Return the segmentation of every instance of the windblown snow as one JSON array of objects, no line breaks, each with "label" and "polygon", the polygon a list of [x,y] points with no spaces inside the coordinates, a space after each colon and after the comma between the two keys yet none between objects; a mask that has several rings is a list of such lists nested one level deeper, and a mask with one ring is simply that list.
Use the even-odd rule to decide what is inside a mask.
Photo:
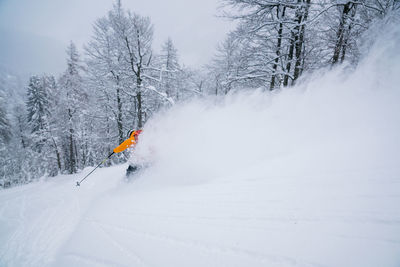
[{"label": "windblown snow", "polygon": [[126,165],[103,168],[97,171],[78,188],[74,184],[92,169],[87,169],[76,175],[62,176],[0,192],[0,266],[282,266],[400,266],[400,27],[389,29],[369,47],[365,57],[355,71],[345,67],[319,72],[297,86],[274,93],[248,91],[232,94],[222,99],[201,99],[177,106],[156,116],[147,123],[138,146],[132,156],[132,160],[147,166],[128,181],[124,179]]}]

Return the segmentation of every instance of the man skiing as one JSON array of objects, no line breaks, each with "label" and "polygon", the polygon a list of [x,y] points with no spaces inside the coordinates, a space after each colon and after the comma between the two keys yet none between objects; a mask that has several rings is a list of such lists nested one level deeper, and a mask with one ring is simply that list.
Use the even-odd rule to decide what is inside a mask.
[{"label": "man skiing", "polygon": [[[138,140],[138,135],[143,131],[141,130],[131,130],[128,134],[129,138],[116,147],[110,155],[99,164],[88,174],[82,179],[81,180],[76,182],[76,186],[80,186],[83,181],[99,167],[104,163],[113,155],[124,151],[128,148],[132,146],[137,144]],[[139,169],[139,166],[130,164],[127,170],[127,177],[132,173]]]},{"label": "man skiing", "polygon": [[[123,142],[117,147],[112,151],[115,153],[119,153],[123,151],[132,146],[136,145],[138,141],[138,137],[142,130],[131,130],[128,134],[129,138],[127,139]],[[126,175],[128,177],[134,172],[138,170],[139,168],[139,166],[130,164],[127,170]]]}]

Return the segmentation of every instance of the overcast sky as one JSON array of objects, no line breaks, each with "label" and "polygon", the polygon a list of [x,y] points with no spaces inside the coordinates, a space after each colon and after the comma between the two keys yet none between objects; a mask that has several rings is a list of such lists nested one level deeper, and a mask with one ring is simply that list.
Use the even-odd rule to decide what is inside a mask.
[{"label": "overcast sky", "polygon": [[[90,39],[93,22],[98,18],[105,15],[112,6],[113,0],[0,0],[0,64],[22,73],[39,73],[43,72],[56,73],[62,71],[65,66],[65,49],[71,39],[81,48]],[[226,33],[233,28],[232,22],[216,17],[218,13],[217,8],[220,4],[219,0],[122,0],[123,7],[139,14],[151,17],[155,28],[153,48],[159,52],[162,43],[170,36],[178,50],[182,63],[191,66],[199,66],[208,62],[214,53],[216,45],[224,39]]]}]

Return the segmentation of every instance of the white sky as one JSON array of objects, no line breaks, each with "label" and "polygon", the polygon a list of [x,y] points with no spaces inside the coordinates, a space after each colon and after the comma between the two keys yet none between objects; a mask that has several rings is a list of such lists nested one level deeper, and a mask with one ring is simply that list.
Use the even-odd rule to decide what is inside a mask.
[{"label": "white sky", "polygon": [[[113,0],[0,0],[0,52],[0,64],[17,68],[33,73],[42,72],[57,72],[63,69],[64,63],[64,51],[71,39],[80,47],[89,40],[92,32],[92,24],[98,18],[106,14],[112,6]],[[150,16],[155,28],[153,48],[159,52],[162,43],[170,36],[178,50],[182,63],[191,66],[199,66],[208,62],[214,53],[216,45],[224,39],[226,33],[233,28],[232,23],[224,19],[216,17],[218,13],[217,8],[220,4],[219,0],[122,0],[123,7],[141,15]]]}]

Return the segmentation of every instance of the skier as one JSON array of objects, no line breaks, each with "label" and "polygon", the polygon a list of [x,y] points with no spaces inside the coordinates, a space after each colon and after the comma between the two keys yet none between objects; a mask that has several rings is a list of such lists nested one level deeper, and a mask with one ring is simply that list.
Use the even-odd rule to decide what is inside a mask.
[{"label": "skier", "polygon": [[[83,181],[99,167],[104,163],[113,155],[124,151],[128,148],[132,146],[137,144],[138,140],[138,135],[143,131],[141,130],[131,130],[128,134],[129,138],[123,142],[117,147],[116,147],[110,155],[99,164],[88,174],[82,179],[81,180],[76,182],[76,186],[80,186]],[[137,171],[139,168],[139,166],[130,164],[127,170],[127,177],[133,172]]]},{"label": "skier", "polygon": [[[129,138],[123,142],[117,147],[112,151],[115,153],[119,153],[123,151],[132,146],[136,145],[138,141],[138,137],[142,130],[131,130],[128,134]],[[126,172],[126,176],[129,177],[131,174],[139,169],[139,166],[137,165],[130,164]]]}]

